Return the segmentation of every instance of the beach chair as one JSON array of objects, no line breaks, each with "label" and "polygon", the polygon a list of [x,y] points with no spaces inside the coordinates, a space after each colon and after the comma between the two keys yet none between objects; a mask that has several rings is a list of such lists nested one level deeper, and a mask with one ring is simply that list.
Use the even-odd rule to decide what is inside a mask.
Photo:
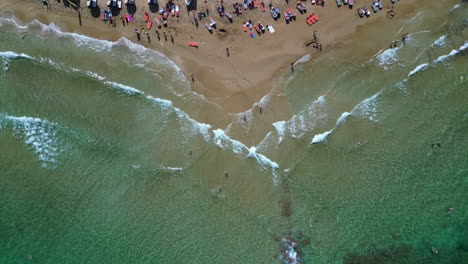
[{"label": "beach chair", "polygon": [[261,34],[261,30],[258,25],[254,25],[255,30],[256,30],[259,35]]},{"label": "beach chair", "polygon": [[342,3],[341,0],[336,0],[337,6],[340,7],[341,7]]},{"label": "beach chair", "polygon": [[267,25],[267,28],[270,33],[274,33],[275,31],[276,30],[272,27],[274,26]]},{"label": "beach chair", "polygon": [[120,9],[122,8],[122,0],[117,0],[117,8]]},{"label": "beach chair", "polygon": [[348,0],[342,0],[343,4],[346,5],[348,4]]},{"label": "beach chair", "polygon": [[391,0],[392,3],[395,4],[396,0]]},{"label": "beach chair", "polygon": [[258,8],[258,5],[257,0],[253,0],[253,6],[254,8]]},{"label": "beach chair", "polygon": [[314,5],[316,4],[316,0],[311,0],[311,4]]},{"label": "beach chair", "polygon": [[311,15],[307,17],[306,16],[306,20],[305,18],[307,24],[310,26],[315,23],[315,21],[312,17]]},{"label": "beach chair", "polygon": [[354,0],[350,0],[349,3],[349,5],[348,5],[351,10],[354,4]]},{"label": "beach chair", "polygon": [[148,0],[148,5],[157,5],[157,0]]},{"label": "beach chair", "polygon": [[198,48],[198,43],[196,42],[188,42],[188,44],[191,48],[192,47]]},{"label": "beach chair", "polygon": [[232,23],[233,16],[228,12],[225,12],[225,15],[228,20]]},{"label": "beach chair", "polygon": [[381,1],[382,0],[378,0],[377,4],[378,2],[378,6],[380,10],[383,9],[383,5]]},{"label": "beach chair", "polygon": [[373,11],[375,14],[378,10],[376,3],[377,2],[372,2],[371,5]]},{"label": "beach chair", "polygon": [[216,28],[216,23],[212,17],[209,17],[209,20],[210,26]]},{"label": "beach chair", "polygon": [[107,3],[108,8],[111,4],[111,0],[108,0]]},{"label": "beach chair", "polygon": [[206,23],[204,24],[204,25],[211,34],[213,29],[208,23]]},{"label": "beach chair", "polygon": [[314,13],[312,13],[311,16],[316,22],[319,20],[318,16]]},{"label": "beach chair", "polygon": [[147,12],[145,12],[144,15],[144,20],[146,23],[149,19],[149,16]]},{"label": "beach chair", "polygon": [[259,20],[258,22],[258,26],[263,34],[264,32],[265,34],[265,28],[261,22]]},{"label": "beach chair", "polygon": [[285,12],[283,13],[286,23],[288,24],[290,22],[290,18],[287,12]]},{"label": "beach chair", "polygon": [[152,25],[152,21],[148,21],[147,24],[147,29],[151,29]]},{"label": "beach chair", "polygon": [[245,21],[242,25],[243,31],[246,32],[247,32],[247,28],[248,30],[247,25]]},{"label": "beach chair", "polygon": [[266,10],[265,4],[263,1],[260,3],[262,11],[263,12],[267,11]]},{"label": "beach chair", "polygon": [[156,19],[155,17],[154,22],[158,28],[161,28],[162,25],[160,20],[157,18]]},{"label": "beach chair", "polygon": [[180,15],[180,6],[177,4],[175,7],[176,18],[177,17],[181,16]]}]

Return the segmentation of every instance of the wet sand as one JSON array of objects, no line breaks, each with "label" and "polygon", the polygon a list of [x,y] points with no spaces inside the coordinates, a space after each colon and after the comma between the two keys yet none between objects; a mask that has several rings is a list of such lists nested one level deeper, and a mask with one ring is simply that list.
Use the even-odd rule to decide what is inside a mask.
[{"label": "wet sand", "polygon": [[[134,28],[146,27],[143,17],[144,12],[148,12],[151,20],[159,16],[154,9],[150,10],[147,1],[136,0],[136,10],[133,21],[124,27],[121,20],[122,16],[132,11],[132,7],[124,6],[115,19],[115,26],[108,22],[104,23],[99,17],[95,18],[97,10],[88,9],[84,0],[80,0],[81,27],[79,23],[78,11],[70,7],[64,7],[64,1],[49,0],[50,11],[38,1],[23,0],[13,1],[7,0],[0,3],[2,9],[13,14],[23,21],[28,22],[36,19],[43,23],[54,23],[63,30],[82,34],[101,39],[116,41],[122,36],[145,46],[161,52],[180,66],[189,80],[192,73],[195,79],[193,90],[203,95],[208,99],[220,105],[229,113],[238,113],[250,108],[272,89],[284,72],[290,71],[290,64],[311,52],[313,59],[333,48],[343,46],[357,28],[366,23],[371,23],[375,20],[383,18],[392,5],[390,1],[384,1],[384,9],[368,18],[360,18],[357,13],[357,8],[364,5],[369,6],[371,0],[361,1],[351,9],[346,6],[337,7],[334,1],[329,1],[323,8],[307,2],[308,12],[301,16],[295,7],[295,2],[271,1],[283,11],[290,7],[297,12],[297,20],[286,24],[283,17],[274,22],[268,11],[268,1],[266,13],[259,8],[252,10],[244,10],[241,16],[234,15],[233,23],[229,23],[226,17],[220,17],[216,12],[216,7],[220,5],[219,1],[205,3],[199,0],[196,12],[204,12],[208,8],[211,16],[216,20],[217,28],[211,35],[203,25],[208,19],[200,20],[198,30],[193,22],[193,12],[188,12],[184,1],[174,1],[181,6],[180,18],[169,16],[167,28],[158,29],[154,26],[149,30],[150,44],[144,33],[138,42]],[[242,31],[242,23],[250,19],[255,22],[260,21],[265,25],[272,25],[276,31],[272,34],[268,32],[254,38]],[[304,44],[314,40],[313,33],[316,29],[319,42],[323,45],[321,52]],[[305,17],[313,12],[319,16],[320,21],[310,27],[305,22]],[[232,13],[232,1],[224,1],[225,10]],[[186,45],[191,40],[199,43],[199,48],[193,48]],[[107,9],[106,1],[97,1],[101,9]],[[417,6],[413,5],[403,11],[410,11]],[[229,48],[230,56],[226,56],[226,48]],[[158,41],[156,30],[160,33],[160,41]],[[174,38],[174,43],[171,42],[171,34]],[[407,4],[416,0],[403,2]],[[164,32],[168,38],[165,42]],[[227,32],[219,32],[222,28]],[[161,1],[161,6],[167,3]]]}]

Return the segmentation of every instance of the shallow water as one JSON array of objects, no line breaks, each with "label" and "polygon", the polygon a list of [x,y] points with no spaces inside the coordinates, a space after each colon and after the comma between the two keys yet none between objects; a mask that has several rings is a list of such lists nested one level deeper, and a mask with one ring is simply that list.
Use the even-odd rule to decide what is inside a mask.
[{"label": "shallow water", "polygon": [[[335,49],[315,60],[297,63],[294,75],[284,77],[284,81],[251,110],[233,117],[219,114],[224,123],[233,121],[224,131],[208,125],[212,113],[221,109],[193,92],[177,66],[161,55],[123,39],[113,43],[61,32],[55,25],[25,24],[10,17],[0,18],[0,96],[0,167],[2,171],[0,189],[0,263],[109,263],[283,263],[390,263],[462,263],[467,259],[466,212],[468,105],[468,66],[466,57],[468,46],[467,5],[452,10],[453,4],[439,3],[436,9],[422,10],[411,18],[396,20],[392,26],[412,33],[404,46],[389,50],[380,39],[364,46],[353,42],[345,49]],[[370,26],[368,31],[359,33],[371,38],[378,29]],[[432,246],[440,250],[436,257],[431,252]],[[454,208],[452,215],[446,215],[449,206]],[[258,106],[265,112],[260,116]]]}]

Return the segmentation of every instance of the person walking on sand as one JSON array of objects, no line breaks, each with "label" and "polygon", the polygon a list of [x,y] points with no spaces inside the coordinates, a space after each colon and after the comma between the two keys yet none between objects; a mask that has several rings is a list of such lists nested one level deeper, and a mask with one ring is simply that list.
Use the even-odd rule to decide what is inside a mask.
[{"label": "person walking on sand", "polygon": [[291,72],[294,73],[294,63],[291,63],[290,68],[291,68]]},{"label": "person walking on sand", "polygon": [[193,73],[191,73],[191,78],[193,84],[195,81],[195,79]]},{"label": "person walking on sand", "polygon": [[151,41],[150,36],[148,31],[145,32],[145,33],[147,37],[148,42],[151,43]]},{"label": "person walking on sand", "polygon": [[140,38],[140,33],[139,33],[137,28],[134,29],[134,30],[136,34],[138,42],[139,40],[140,42],[141,36]]}]

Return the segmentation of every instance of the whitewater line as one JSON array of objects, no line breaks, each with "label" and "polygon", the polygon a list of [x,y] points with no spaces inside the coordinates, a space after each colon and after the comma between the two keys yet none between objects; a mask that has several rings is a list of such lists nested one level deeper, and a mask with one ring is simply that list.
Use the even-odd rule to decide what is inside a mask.
[{"label": "whitewater line", "polygon": [[[271,160],[262,154],[256,152],[256,147],[249,148],[241,142],[233,139],[226,135],[223,130],[219,129],[212,131],[213,137],[210,135],[209,131],[212,127],[211,125],[199,122],[193,119],[186,113],[173,105],[172,101],[155,97],[133,87],[111,81],[106,80],[106,78],[95,73],[65,66],[55,62],[53,60],[42,58],[39,59],[23,53],[20,54],[10,51],[0,52],[0,57],[5,59],[21,58],[26,59],[40,63],[47,63],[52,66],[66,72],[76,72],[97,80],[102,82],[106,85],[110,87],[123,92],[130,96],[135,95],[142,95],[147,99],[160,107],[160,109],[167,111],[172,109],[176,114],[179,120],[187,122],[191,126],[189,129],[196,132],[201,135],[207,144],[214,144],[223,149],[229,149],[239,155],[252,158],[260,165],[262,169],[270,169],[273,176],[273,182],[276,187],[278,184],[278,176],[275,171],[279,168],[279,164]],[[182,128],[186,124],[182,123]],[[261,99],[260,103],[263,103]]]}]

